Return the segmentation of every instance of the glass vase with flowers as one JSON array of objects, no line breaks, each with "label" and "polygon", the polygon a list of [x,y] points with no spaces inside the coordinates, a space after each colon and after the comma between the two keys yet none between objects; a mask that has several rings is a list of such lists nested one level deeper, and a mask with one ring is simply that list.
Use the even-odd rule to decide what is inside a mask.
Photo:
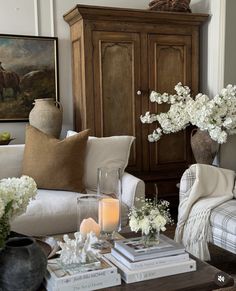
[{"label": "glass vase with flowers", "polygon": [[174,222],[171,218],[169,207],[169,202],[165,200],[161,200],[153,199],[155,200],[147,199],[139,201],[140,207],[133,206],[129,213],[129,225],[132,231],[137,232],[141,230],[143,243],[147,246],[150,245],[154,245],[159,243],[159,237],[160,231],[166,231],[166,224],[171,224]]}]

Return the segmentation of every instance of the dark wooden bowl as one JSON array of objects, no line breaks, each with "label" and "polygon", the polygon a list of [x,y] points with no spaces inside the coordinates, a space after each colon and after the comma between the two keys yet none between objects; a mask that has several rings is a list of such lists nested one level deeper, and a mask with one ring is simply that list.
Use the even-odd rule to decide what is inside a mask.
[{"label": "dark wooden bowl", "polygon": [[15,139],[16,138],[10,138],[12,139],[4,140],[0,140],[0,145],[8,145],[11,141]]}]

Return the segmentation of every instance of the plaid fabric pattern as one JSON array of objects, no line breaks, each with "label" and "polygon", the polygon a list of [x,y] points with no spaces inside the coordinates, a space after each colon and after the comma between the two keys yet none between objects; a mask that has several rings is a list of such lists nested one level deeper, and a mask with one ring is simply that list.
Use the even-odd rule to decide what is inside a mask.
[{"label": "plaid fabric pattern", "polygon": [[232,199],[218,206],[212,210],[210,218],[210,225],[214,227],[222,230],[226,232],[231,234],[236,235],[236,199]]},{"label": "plaid fabric pattern", "polygon": [[[232,199],[218,206],[212,210],[210,218],[210,222],[212,233],[212,237],[211,242],[216,245],[224,249],[236,254],[236,199]],[[181,200],[188,197],[188,196],[196,178],[196,174],[193,170],[187,169],[183,174],[180,183],[179,199]],[[236,185],[235,183],[234,192],[234,198],[236,198]]]},{"label": "plaid fabric pattern", "polygon": [[236,235],[226,232],[221,229],[214,227],[211,228],[212,232],[212,237],[211,242],[215,245],[235,254],[236,254]]},{"label": "plaid fabric pattern", "polygon": [[187,198],[187,197],[190,192],[189,190],[191,189],[193,185],[196,178],[196,172],[192,170],[188,169],[186,169],[181,178],[180,184],[179,197],[180,201],[185,198]]}]

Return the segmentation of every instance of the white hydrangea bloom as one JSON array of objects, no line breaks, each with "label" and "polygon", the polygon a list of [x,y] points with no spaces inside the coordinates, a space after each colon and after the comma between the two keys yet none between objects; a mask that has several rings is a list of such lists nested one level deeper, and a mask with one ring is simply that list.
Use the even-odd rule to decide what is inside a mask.
[{"label": "white hydrangea bloom", "polygon": [[30,200],[34,198],[37,192],[37,187],[35,182],[31,177],[25,176],[20,177],[22,178],[7,178],[0,180],[0,196],[3,206],[4,204],[4,209],[11,201],[12,205],[9,213],[11,218],[11,219],[25,212],[28,204]]},{"label": "white hydrangea bloom", "polygon": [[150,230],[150,225],[148,217],[145,216],[144,218],[139,221],[140,228],[143,234],[147,234],[145,235],[149,234]]},{"label": "white hydrangea bloom", "polygon": [[139,222],[136,217],[132,216],[130,219],[130,220],[129,224],[132,231],[137,232],[140,228]]},{"label": "white hydrangea bloom", "polygon": [[165,226],[167,222],[165,218],[161,215],[157,215],[152,222],[153,228],[154,228],[160,231]]}]

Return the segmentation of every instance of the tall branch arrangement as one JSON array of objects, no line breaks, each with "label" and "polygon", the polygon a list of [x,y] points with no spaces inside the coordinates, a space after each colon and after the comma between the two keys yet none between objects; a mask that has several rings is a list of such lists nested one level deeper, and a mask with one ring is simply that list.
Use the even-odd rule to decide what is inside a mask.
[{"label": "tall branch arrangement", "polygon": [[171,95],[167,93],[162,94],[152,91],[150,95],[150,101],[160,104],[166,103],[171,105],[169,111],[165,113],[155,114],[148,112],[143,116],[140,117],[142,123],[147,123],[158,122],[159,126],[154,130],[152,134],[148,135],[148,139],[151,143],[159,140],[163,134],[168,134],[180,131],[191,125],[197,126],[200,130],[208,132],[211,138],[221,144],[226,142],[228,135],[236,134],[236,85],[227,85],[227,87],[222,89],[221,93],[210,99],[207,95],[200,93],[193,98],[190,94],[190,88],[179,83],[175,87],[176,94]]}]

